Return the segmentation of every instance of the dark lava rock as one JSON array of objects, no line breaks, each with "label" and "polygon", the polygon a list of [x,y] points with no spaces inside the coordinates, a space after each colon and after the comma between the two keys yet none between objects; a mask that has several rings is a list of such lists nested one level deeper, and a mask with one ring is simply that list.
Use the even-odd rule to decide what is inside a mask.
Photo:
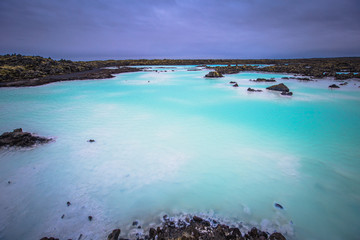
[{"label": "dark lava rock", "polygon": [[204,220],[202,218],[197,216],[193,216],[193,220],[196,222],[201,222]]},{"label": "dark lava rock", "polygon": [[333,84],[328,87],[330,88],[341,88],[335,84]]},{"label": "dark lava rock", "polygon": [[249,81],[258,82],[275,82],[277,81],[273,78],[269,79],[262,78],[258,78],[255,80],[251,80]]},{"label": "dark lava rock", "polygon": [[88,220],[91,221],[92,221],[93,217],[92,216],[88,216]]},{"label": "dark lava rock", "polygon": [[111,234],[108,235],[108,240],[118,240],[119,236],[121,232],[121,230],[119,229],[114,229]]},{"label": "dark lava rock", "polygon": [[72,205],[71,204],[68,200],[67,205],[68,206]]},{"label": "dark lava rock", "polygon": [[280,95],[291,96],[293,95],[293,92],[287,92],[284,91],[280,93],[282,94]]},{"label": "dark lava rock", "polygon": [[92,143],[96,141],[93,139],[89,139],[90,140],[86,141]]},{"label": "dark lava rock", "polygon": [[[197,216],[193,216],[193,217],[188,223],[184,225],[178,224],[183,220],[179,220],[173,224],[163,223],[162,226],[157,228],[156,231],[153,227],[149,231],[149,235],[144,237],[147,239],[162,239],[193,240],[199,239],[206,240],[256,240],[269,239],[267,233],[261,231],[256,228],[252,228],[244,237],[239,229],[240,228],[230,228],[229,226],[222,224],[218,224],[215,226],[211,226],[209,222]],[[277,233],[271,236],[273,236],[275,240],[279,237],[283,237],[281,234]],[[283,240],[284,239],[279,238],[279,240]]]},{"label": "dark lava rock", "polygon": [[8,181],[8,184],[11,184],[11,181]]},{"label": "dark lava rock", "polygon": [[137,226],[138,225],[138,221],[133,221],[132,226]]},{"label": "dark lava rock", "polygon": [[211,71],[213,72],[209,72],[209,73],[205,75],[205,77],[210,78],[217,78],[224,77],[222,74],[216,71]]},{"label": "dark lava rock", "polygon": [[239,87],[237,83],[236,83],[232,86],[235,87]]},{"label": "dark lava rock", "polygon": [[247,90],[247,91],[252,92],[262,92],[262,90],[257,90],[249,87]]},{"label": "dark lava rock", "polygon": [[280,79],[288,80],[290,78],[288,77],[283,77]]},{"label": "dark lava rock", "polygon": [[279,203],[275,203],[274,205],[276,208],[283,209],[283,206],[280,204]]},{"label": "dark lava rock", "polygon": [[155,239],[156,234],[156,230],[154,228],[150,228],[149,233],[149,238],[151,239]]},{"label": "dark lava rock", "polygon": [[339,84],[339,85],[343,86],[348,84],[348,82],[346,82]]},{"label": "dark lava rock", "polygon": [[228,82],[231,84],[236,84],[238,82],[233,81]]},{"label": "dark lava rock", "polygon": [[53,140],[51,138],[39,137],[27,132],[23,132],[21,128],[17,129],[16,129],[12,132],[7,132],[3,133],[0,137],[0,147],[6,147],[4,146],[14,147],[12,146],[19,147],[31,147],[37,144],[41,144],[49,142]]},{"label": "dark lava rock", "polygon": [[289,89],[285,84],[281,83],[280,84],[274,85],[266,88],[266,89],[271,90],[285,92],[289,92]]},{"label": "dark lava rock", "polygon": [[305,77],[299,78],[301,77],[296,77],[298,78],[294,78],[297,80],[302,81],[314,81],[309,78]]},{"label": "dark lava rock", "polygon": [[61,217],[62,220],[65,216],[64,213]]},{"label": "dark lava rock", "polygon": [[272,240],[286,240],[286,238],[280,233],[274,233],[270,235],[269,239]]}]

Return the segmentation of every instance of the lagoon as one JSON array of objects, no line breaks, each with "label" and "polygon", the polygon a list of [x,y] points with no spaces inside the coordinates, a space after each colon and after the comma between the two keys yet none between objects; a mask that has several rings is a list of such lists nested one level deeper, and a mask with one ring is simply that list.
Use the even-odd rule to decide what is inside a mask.
[{"label": "lagoon", "polygon": [[[44,236],[53,236],[63,239],[77,239],[81,233],[88,239],[105,239],[112,229],[121,227],[123,236],[133,237],[144,230],[132,228],[132,222],[137,219],[145,229],[160,223],[162,216],[182,217],[191,214],[217,219],[223,222],[240,226],[242,230],[255,226],[264,231],[280,231],[289,239],[357,239],[360,233],[357,224],[360,220],[360,107],[359,81],[349,81],[349,85],[333,90],[327,88],[334,81],[327,79],[311,82],[280,79],[290,75],[252,72],[229,75],[219,79],[204,79],[207,70],[186,71],[196,66],[148,66],[150,71],[120,74],[113,79],[61,82],[37,87],[0,89],[0,131],[5,132],[19,127],[42,136],[55,137],[55,142],[30,149],[0,149],[0,239],[38,239]],[[295,93],[291,98],[264,89],[270,84],[252,82],[248,79],[271,78],[286,84]],[[266,90],[261,93],[247,93],[247,87]],[[229,81],[238,81],[239,88],[231,87]],[[280,203],[285,209],[274,208],[274,203]],[[95,139],[96,143],[88,143],[87,139]],[[91,222],[86,218],[90,215],[94,217]],[[65,205],[68,200],[72,206]]]}]

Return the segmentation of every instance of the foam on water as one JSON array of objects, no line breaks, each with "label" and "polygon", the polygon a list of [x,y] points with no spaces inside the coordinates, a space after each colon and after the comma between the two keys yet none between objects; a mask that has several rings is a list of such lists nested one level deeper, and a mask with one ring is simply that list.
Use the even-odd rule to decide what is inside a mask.
[{"label": "foam on water", "polygon": [[[280,231],[290,239],[355,239],[360,233],[355,223],[360,222],[359,132],[360,110],[358,106],[360,98],[358,82],[351,80],[348,85],[336,90],[327,89],[332,80],[305,82],[281,79],[285,74],[241,73],[218,79],[202,78],[209,70],[186,71],[196,66],[172,66],[168,69],[157,66],[153,70],[168,72],[141,72],[120,74],[114,79],[63,82],[37,87],[0,89],[0,131],[5,132],[19,127],[39,135],[57,137],[55,142],[30,149],[0,149],[0,239],[34,239],[51,235],[63,239],[83,237],[102,240],[115,228],[120,227],[124,235],[135,236],[161,223],[163,215],[181,219],[194,215],[236,226],[244,232],[255,226],[267,232]],[[294,97],[283,97],[278,93],[265,90],[270,84],[248,81],[259,78],[276,78],[277,82],[284,82],[294,93]],[[247,93],[248,86],[265,91],[260,93]],[[131,224],[136,218],[145,229],[134,228]],[[239,88],[232,87],[228,81],[238,81]],[[285,209],[275,209],[274,203],[280,203]],[[96,143],[88,143],[87,139],[95,139]],[[86,218],[90,215],[94,217],[91,222]],[[68,208],[66,201],[73,203]]]}]

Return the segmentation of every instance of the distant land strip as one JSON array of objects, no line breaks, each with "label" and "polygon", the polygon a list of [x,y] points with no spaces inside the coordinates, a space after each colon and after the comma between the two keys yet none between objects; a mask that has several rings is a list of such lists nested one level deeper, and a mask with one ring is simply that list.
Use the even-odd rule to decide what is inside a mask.
[{"label": "distant land strip", "polygon": [[[326,58],[292,59],[153,59],[119,60],[87,61],[55,60],[38,56],[24,56],[20,54],[8,54],[0,56],[0,87],[11,87],[34,86],[61,81],[91,79],[104,79],[114,77],[113,74],[128,72],[142,71],[142,68],[133,68],[130,66],[161,65],[192,65],[201,66],[214,69],[223,74],[232,74],[244,71],[254,71],[298,74],[313,77],[319,79],[327,77],[333,77],[338,80],[342,80],[354,78],[360,79],[360,57]],[[112,69],[108,69],[105,67],[119,67]],[[224,66],[209,66],[207,65],[226,65]]]}]

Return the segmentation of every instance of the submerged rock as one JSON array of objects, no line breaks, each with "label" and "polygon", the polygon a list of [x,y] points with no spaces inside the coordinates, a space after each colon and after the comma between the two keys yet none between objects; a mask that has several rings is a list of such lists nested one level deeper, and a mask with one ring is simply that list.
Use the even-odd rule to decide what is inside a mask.
[{"label": "submerged rock", "polygon": [[0,147],[6,147],[4,146],[14,147],[12,146],[19,147],[31,147],[37,144],[40,144],[47,143],[53,140],[54,139],[42,137],[34,135],[28,132],[23,132],[21,128],[17,128],[19,129],[16,129],[12,132],[7,132],[3,133],[0,137]]},{"label": "submerged rock", "polygon": [[289,92],[289,89],[285,84],[281,83],[280,84],[274,85],[266,88],[266,89],[271,90],[285,92]]},{"label": "submerged rock", "polygon": [[283,206],[280,204],[279,203],[275,203],[274,205],[276,208],[283,209]]},{"label": "submerged rock", "polygon": [[257,90],[249,87],[247,90],[247,91],[252,92],[262,92],[262,90]]},{"label": "submerged rock", "polygon": [[205,77],[210,78],[217,78],[224,77],[222,74],[216,71],[211,71],[213,72],[209,72],[209,73],[205,75]]},{"label": "submerged rock", "polygon": [[335,84],[333,84],[328,87],[330,88],[341,88]]}]

